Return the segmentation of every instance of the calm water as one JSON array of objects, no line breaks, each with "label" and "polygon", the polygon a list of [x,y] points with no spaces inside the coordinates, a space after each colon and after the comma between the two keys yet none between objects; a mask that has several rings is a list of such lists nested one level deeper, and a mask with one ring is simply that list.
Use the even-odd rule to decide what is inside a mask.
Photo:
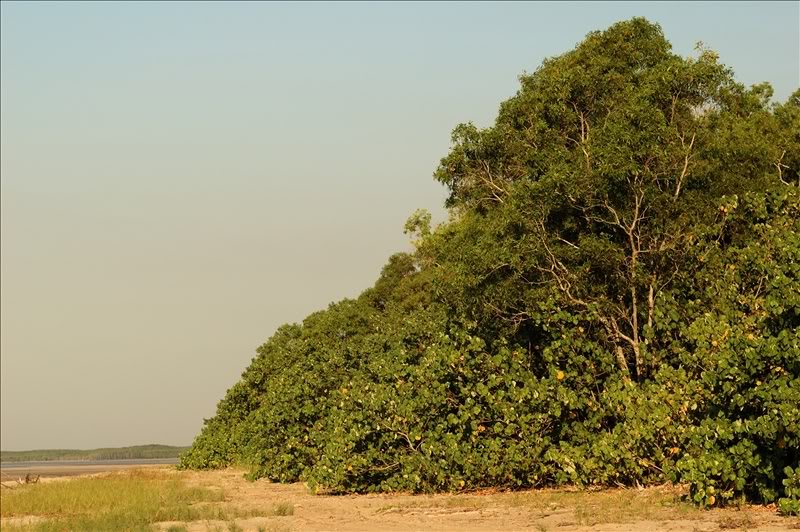
[{"label": "calm water", "polygon": [[127,469],[153,467],[178,464],[178,458],[171,459],[140,459],[106,460],[62,461],[35,461],[0,463],[0,482],[14,481],[27,475],[45,477],[60,477],[93,474]]},{"label": "calm water", "polygon": [[178,463],[178,458],[169,458],[165,459],[131,459],[109,460],[86,460],[58,461],[54,460],[46,461],[2,462],[0,466],[3,469],[7,469],[24,468],[29,469],[34,467],[81,466],[107,466],[114,465],[135,467],[142,465],[173,465]]}]

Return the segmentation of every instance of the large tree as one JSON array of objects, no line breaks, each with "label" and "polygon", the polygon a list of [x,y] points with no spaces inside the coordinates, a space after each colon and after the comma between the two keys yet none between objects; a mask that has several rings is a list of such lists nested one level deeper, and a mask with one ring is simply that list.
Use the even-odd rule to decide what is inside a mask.
[{"label": "large tree", "polygon": [[514,279],[514,290],[499,292],[497,301],[482,292],[484,306],[520,326],[527,322],[546,293],[540,288],[547,283],[558,289],[560,306],[586,311],[603,331],[604,342],[615,354],[619,370],[642,380],[659,364],[660,338],[654,334],[660,296],[672,283],[696,238],[697,228],[728,212],[718,204],[723,195],[733,196],[767,188],[772,182],[794,183],[797,179],[797,97],[777,111],[770,103],[771,89],[766,83],[748,89],[736,82],[714,53],[699,46],[695,59],[674,55],[659,26],[635,18],[590,35],[575,50],[545,62],[535,73],[522,76],[520,92],[502,104],[495,125],[482,130],[468,123],[454,129],[454,146],[435,174],[450,190],[449,205],[464,217],[492,232],[493,249],[483,249],[477,262],[468,266],[475,275],[485,274],[495,285],[501,280]]}]

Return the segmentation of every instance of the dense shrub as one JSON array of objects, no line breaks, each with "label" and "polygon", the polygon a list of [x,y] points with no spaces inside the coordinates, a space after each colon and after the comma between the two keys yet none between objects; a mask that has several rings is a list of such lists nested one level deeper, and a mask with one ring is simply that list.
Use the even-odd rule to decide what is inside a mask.
[{"label": "dense shrub", "polygon": [[800,471],[796,466],[794,470],[788,465],[784,470],[785,478],[782,482],[784,487],[785,497],[780,499],[779,504],[781,512],[787,515],[800,515]]},{"label": "dense shrub", "polygon": [[252,478],[306,482],[314,488],[339,492],[396,491],[448,491],[489,487],[514,488],[566,484],[581,486],[689,482],[693,501],[708,507],[742,499],[779,503],[785,513],[797,513],[800,458],[800,201],[797,162],[800,158],[800,91],[784,105],[771,104],[768,84],[744,88],[708,49],[692,60],[673,55],[659,27],[636,18],[591,35],[573,51],[545,62],[537,72],[522,77],[520,92],[502,105],[495,126],[482,130],[468,124],[455,129],[451,153],[443,159],[435,177],[450,188],[451,221],[433,229],[424,211],[412,216],[405,229],[415,235],[415,253],[393,255],[372,289],[277,331],[226,396],[182,460],[182,467],[213,468],[236,464],[249,467]]}]

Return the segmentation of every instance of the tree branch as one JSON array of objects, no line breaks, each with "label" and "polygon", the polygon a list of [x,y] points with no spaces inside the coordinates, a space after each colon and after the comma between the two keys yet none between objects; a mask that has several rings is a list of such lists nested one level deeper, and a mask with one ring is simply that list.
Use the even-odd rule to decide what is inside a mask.
[{"label": "tree branch", "polygon": [[[684,180],[687,174],[688,170],[689,162],[691,158],[691,152],[695,139],[696,134],[694,132],[688,147],[687,152],[684,158],[684,163],[682,171],[677,181],[676,190],[673,199],[675,202],[678,199],[681,189]],[[681,142],[685,148],[684,138],[685,137],[681,136]]]}]

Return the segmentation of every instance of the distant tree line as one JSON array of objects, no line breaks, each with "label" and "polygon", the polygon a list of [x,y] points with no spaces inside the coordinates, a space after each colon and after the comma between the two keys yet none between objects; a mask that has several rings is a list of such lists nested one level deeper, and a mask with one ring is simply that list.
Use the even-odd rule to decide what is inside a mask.
[{"label": "distant tree line", "polygon": [[188,447],[180,447],[153,444],[147,445],[113,448],[104,448],[88,450],[64,449],[37,450],[27,451],[0,451],[0,461],[5,463],[29,461],[66,461],[99,460],[142,459],[161,459],[176,458],[183,452],[188,450]]}]

